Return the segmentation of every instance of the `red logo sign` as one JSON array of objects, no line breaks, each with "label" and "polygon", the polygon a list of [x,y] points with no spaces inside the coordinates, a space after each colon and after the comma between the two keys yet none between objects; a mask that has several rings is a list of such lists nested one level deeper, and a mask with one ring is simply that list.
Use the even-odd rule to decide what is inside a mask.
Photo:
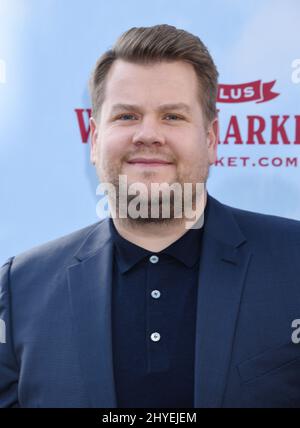
[{"label": "red logo sign", "polygon": [[234,84],[230,85],[226,84],[220,84],[218,88],[218,94],[217,101],[223,103],[239,103],[253,101],[260,103],[264,102],[269,101],[277,97],[280,93],[272,92],[272,89],[276,81],[276,80],[270,82],[264,83],[260,80],[242,84]]}]

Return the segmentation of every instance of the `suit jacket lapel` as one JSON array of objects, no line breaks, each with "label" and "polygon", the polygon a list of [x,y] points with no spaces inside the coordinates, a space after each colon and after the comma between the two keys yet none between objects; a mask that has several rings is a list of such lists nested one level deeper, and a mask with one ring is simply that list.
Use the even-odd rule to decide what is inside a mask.
[{"label": "suit jacket lapel", "polygon": [[195,407],[221,407],[226,385],[226,379],[230,362],[237,319],[246,273],[250,258],[250,252],[247,247],[245,238],[239,228],[229,208],[209,197],[209,208],[205,220],[202,251],[200,265],[197,310],[196,333],[195,366]]},{"label": "suit jacket lapel", "polygon": [[112,340],[111,315],[111,293],[113,250],[109,234],[108,220],[104,220],[96,227],[76,255],[77,262],[69,267],[69,290],[74,329],[78,347],[79,359],[83,377],[92,407],[116,407],[116,401],[113,371]]}]

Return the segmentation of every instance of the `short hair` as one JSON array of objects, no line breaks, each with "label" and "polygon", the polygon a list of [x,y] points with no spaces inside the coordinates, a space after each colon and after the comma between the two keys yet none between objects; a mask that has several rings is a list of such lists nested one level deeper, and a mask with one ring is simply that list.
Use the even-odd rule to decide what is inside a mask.
[{"label": "short hair", "polygon": [[148,64],[166,61],[171,62],[180,60],[192,65],[197,75],[199,86],[199,101],[203,108],[204,115],[206,120],[211,121],[216,117],[217,113],[216,103],[218,87],[218,72],[213,60],[208,50],[200,38],[186,31],[167,24],[162,24],[149,27],[134,27],[123,33],[117,40],[113,47],[104,53],[98,60],[92,73],[89,84],[92,104],[92,113],[95,118],[101,109],[105,94],[105,87],[106,77],[114,61],[121,59],[128,62],[140,64]]}]

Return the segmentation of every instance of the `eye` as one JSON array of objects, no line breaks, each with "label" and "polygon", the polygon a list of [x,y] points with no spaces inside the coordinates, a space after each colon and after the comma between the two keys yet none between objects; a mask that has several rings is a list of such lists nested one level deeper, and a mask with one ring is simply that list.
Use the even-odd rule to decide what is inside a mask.
[{"label": "eye", "polygon": [[164,117],[168,118],[167,117],[171,118],[171,120],[182,120],[182,117],[179,116],[175,114],[169,114]]},{"label": "eye", "polygon": [[131,120],[133,118],[135,118],[135,115],[131,114],[123,114],[121,115],[120,115],[115,119],[120,120],[126,120],[124,121]]}]

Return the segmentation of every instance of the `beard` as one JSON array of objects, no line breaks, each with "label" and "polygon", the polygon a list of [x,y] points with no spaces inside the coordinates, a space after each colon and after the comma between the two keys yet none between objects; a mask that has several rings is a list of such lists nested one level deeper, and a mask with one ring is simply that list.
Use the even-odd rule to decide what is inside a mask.
[{"label": "beard", "polygon": [[[209,163],[204,161],[191,171],[187,172],[183,170],[175,164],[176,172],[170,183],[165,183],[162,187],[162,191],[153,190],[153,184],[162,185],[162,183],[155,181],[156,173],[151,171],[143,171],[140,183],[133,182],[120,183],[120,177],[128,177],[122,171],[123,161],[113,162],[106,161],[96,166],[98,177],[101,182],[110,183],[115,191],[108,195],[109,203],[110,207],[115,207],[110,211],[115,211],[117,218],[124,223],[134,226],[147,225],[154,224],[163,226],[176,222],[182,222],[186,212],[185,201],[185,185],[189,186],[189,197],[190,202],[188,210],[195,210],[199,202],[199,189],[201,201],[203,199],[204,191],[209,172]],[[139,192],[139,185],[141,184],[145,186],[142,192]],[[169,187],[170,191],[163,192]],[[118,215],[122,211],[122,218]]]}]

